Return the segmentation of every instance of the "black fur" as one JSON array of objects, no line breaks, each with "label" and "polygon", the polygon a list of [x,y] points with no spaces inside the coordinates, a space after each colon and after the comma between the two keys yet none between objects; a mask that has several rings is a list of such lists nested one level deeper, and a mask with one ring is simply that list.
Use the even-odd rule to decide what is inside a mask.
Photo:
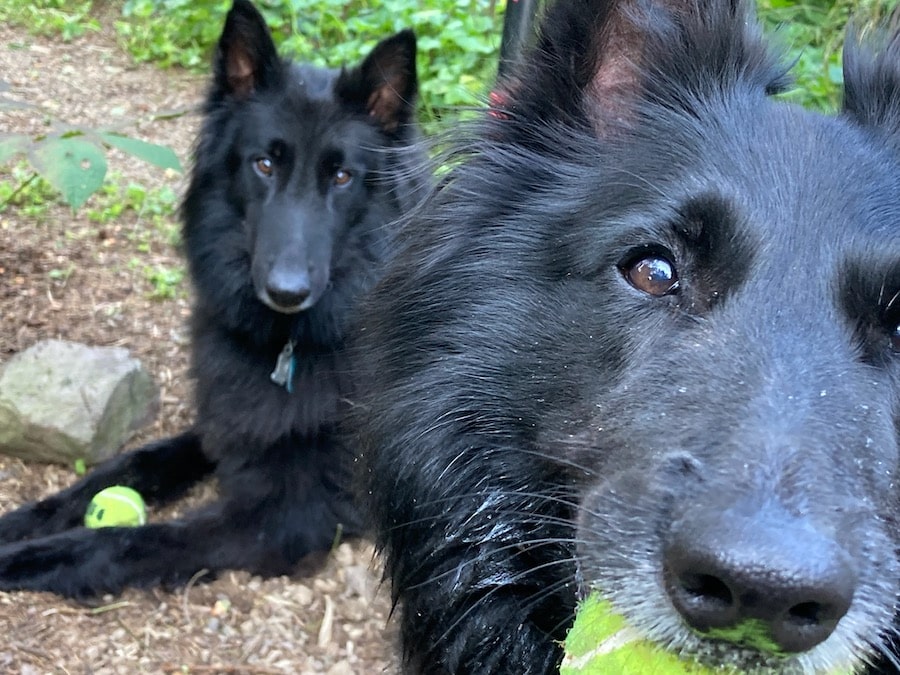
[{"label": "black fur", "polygon": [[897,486],[900,382],[900,39],[887,27],[865,44],[848,44],[846,110],[828,117],[771,98],[787,85],[785,69],[760,34],[748,2],[721,0],[560,0],[549,9],[534,51],[505,85],[506,107],[487,116],[458,148],[458,164],[410,225],[407,244],[368,302],[359,351],[365,389],[358,403],[362,475],[399,612],[406,673],[554,673],[579,595],[597,588],[647,637],[713,665],[729,664],[753,673],[897,673],[893,644],[900,577]]},{"label": "black fur", "polygon": [[[351,384],[344,357],[344,340],[361,294],[372,285],[391,247],[389,224],[411,205],[418,189],[414,105],[416,93],[415,36],[408,30],[380,42],[359,66],[345,70],[320,69],[280,59],[261,15],[247,0],[235,0],[221,35],[190,183],[183,205],[184,242],[196,296],[192,317],[192,372],[196,379],[197,421],[191,430],[112,459],[67,490],[0,518],[0,589],[43,589],[70,596],[88,596],[134,586],[183,583],[201,569],[243,568],[265,575],[291,572],[302,555],[329,549],[336,537],[361,534],[361,520],[349,490],[350,450],[338,440],[336,430]],[[143,527],[90,530],[80,527],[88,501],[99,489],[112,484],[132,485],[152,504],[170,502],[209,473],[217,477],[220,499],[177,522],[151,523]],[[295,370],[284,387],[270,380],[278,355],[292,341]]]}]

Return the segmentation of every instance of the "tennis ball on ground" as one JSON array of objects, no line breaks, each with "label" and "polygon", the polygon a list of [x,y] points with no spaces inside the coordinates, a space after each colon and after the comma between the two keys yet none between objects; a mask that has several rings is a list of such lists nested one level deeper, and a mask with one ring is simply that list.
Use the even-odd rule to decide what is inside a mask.
[{"label": "tennis ball on ground", "polygon": [[93,528],[116,526],[138,526],[146,523],[146,509],[143,499],[139,493],[131,488],[124,486],[111,486],[100,491],[93,497],[86,510],[84,522],[86,527]]},{"label": "tennis ball on ground", "polygon": [[711,675],[724,671],[706,668],[692,661],[683,659],[645,639],[619,615],[615,614],[609,602],[595,593],[583,601],[578,608],[575,621],[567,636],[565,643],[565,654],[560,670],[561,675]]}]

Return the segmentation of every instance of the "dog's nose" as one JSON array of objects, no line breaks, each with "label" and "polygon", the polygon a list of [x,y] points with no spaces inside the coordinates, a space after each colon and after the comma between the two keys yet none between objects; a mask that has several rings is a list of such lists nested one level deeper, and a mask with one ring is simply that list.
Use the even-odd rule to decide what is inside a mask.
[{"label": "dog's nose", "polygon": [[309,297],[311,290],[308,276],[295,274],[280,274],[273,272],[266,281],[266,292],[270,299],[277,307],[287,309],[294,309],[301,306],[304,301]]},{"label": "dog's nose", "polygon": [[837,542],[817,531],[809,522],[782,514],[775,518],[734,516],[720,510],[716,513],[707,512],[688,520],[684,519],[673,530],[664,550],[664,571],[667,590],[673,604],[689,625],[704,635],[772,653],[799,653],[810,649],[827,638],[850,607],[855,591],[857,578],[845,552]]}]

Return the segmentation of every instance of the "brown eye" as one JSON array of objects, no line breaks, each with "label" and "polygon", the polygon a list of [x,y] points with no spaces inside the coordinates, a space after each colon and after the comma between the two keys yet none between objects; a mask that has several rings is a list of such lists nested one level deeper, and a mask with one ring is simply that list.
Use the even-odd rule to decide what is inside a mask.
[{"label": "brown eye", "polygon": [[635,259],[622,266],[622,272],[627,281],[635,288],[652,296],[659,297],[674,293],[678,287],[678,277],[674,266],[667,258],[657,255],[647,255]]},{"label": "brown eye", "polygon": [[274,168],[272,160],[267,157],[260,157],[256,159],[254,164],[256,169],[259,174],[265,177],[269,177],[273,174]]},{"label": "brown eye", "polygon": [[352,179],[352,174],[348,171],[339,167],[335,172],[333,178],[333,184],[339,187],[344,186],[350,183]]}]

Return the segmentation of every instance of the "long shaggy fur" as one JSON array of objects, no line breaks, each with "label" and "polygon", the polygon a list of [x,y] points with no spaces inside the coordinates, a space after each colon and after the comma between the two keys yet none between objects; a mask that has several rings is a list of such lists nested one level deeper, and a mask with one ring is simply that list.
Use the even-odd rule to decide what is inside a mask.
[{"label": "long shaggy fur", "polygon": [[[361,436],[361,477],[399,611],[405,673],[554,673],[579,595],[598,588],[645,636],[714,665],[735,665],[751,673],[896,672],[894,616],[900,584],[897,527],[900,229],[896,34],[848,48],[846,110],[834,117],[811,113],[771,98],[788,85],[785,66],[759,33],[749,3],[723,0],[559,0],[549,9],[533,52],[503,87],[504,109],[491,111],[457,147],[454,169],[403,234],[408,243],[367,303],[358,351],[363,384],[354,419]],[[708,568],[768,599],[757,606],[736,605],[732,634],[716,631],[704,620],[728,621],[707,602],[708,588],[689,588],[691,564],[708,577]],[[810,632],[781,622],[782,610],[802,614],[801,588],[810,581]],[[744,631],[744,621],[762,621],[764,639]],[[706,614],[693,610],[685,596],[695,590]]]}]

